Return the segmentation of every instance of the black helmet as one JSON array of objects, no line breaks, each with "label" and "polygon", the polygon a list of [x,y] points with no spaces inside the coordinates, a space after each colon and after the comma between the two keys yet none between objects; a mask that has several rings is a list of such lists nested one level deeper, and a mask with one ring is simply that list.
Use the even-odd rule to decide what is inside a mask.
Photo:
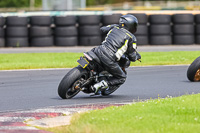
[{"label": "black helmet", "polygon": [[124,15],[120,17],[119,24],[120,26],[126,29],[132,33],[135,33],[137,31],[138,21],[136,17],[130,14],[126,14],[128,15]]}]

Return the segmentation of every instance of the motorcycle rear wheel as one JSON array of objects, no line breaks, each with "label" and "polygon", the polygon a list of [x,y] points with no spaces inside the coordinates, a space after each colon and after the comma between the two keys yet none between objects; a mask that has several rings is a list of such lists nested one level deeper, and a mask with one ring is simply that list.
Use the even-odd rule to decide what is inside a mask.
[{"label": "motorcycle rear wheel", "polygon": [[79,66],[77,67],[76,67],[69,71],[63,78],[60,83],[58,87],[58,95],[63,99],[70,99],[76,95],[80,92],[80,89],[74,89],[75,84],[79,82],[80,79],[87,79],[88,77],[87,71],[81,67]]}]

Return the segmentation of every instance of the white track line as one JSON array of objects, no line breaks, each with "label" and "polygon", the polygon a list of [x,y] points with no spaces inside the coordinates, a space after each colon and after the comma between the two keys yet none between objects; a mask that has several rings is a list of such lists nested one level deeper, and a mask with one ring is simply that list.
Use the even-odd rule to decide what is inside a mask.
[{"label": "white track line", "polygon": [[0,130],[40,130],[36,128],[35,127],[23,126],[2,126],[1,125]]},{"label": "white track line", "polygon": [[66,115],[70,115],[70,114],[78,112],[82,112],[87,111],[92,109],[88,109],[82,108],[84,109],[80,108],[61,108],[57,107],[59,108],[50,108],[38,109],[34,110],[22,111],[16,113],[39,113],[43,112],[48,113],[61,113]]},{"label": "white track line", "polygon": [[33,117],[0,117],[0,122],[21,122],[29,120],[35,120],[35,118]]}]

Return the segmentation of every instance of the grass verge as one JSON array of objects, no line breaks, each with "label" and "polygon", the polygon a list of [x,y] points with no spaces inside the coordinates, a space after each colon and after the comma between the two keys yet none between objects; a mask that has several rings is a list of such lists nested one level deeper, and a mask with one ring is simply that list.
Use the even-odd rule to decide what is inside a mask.
[{"label": "grass verge", "polygon": [[[79,57],[83,55],[82,53],[18,53],[16,54],[0,54],[0,70],[21,69],[29,69],[50,68],[69,68],[74,67],[78,65],[76,62]],[[135,62],[130,65],[134,66],[138,66],[155,65],[170,65],[185,64],[189,64],[200,55],[200,51],[174,51],[172,52],[141,52],[142,58],[142,63],[138,62]]]},{"label": "grass verge", "polygon": [[196,94],[194,95],[190,95],[173,98],[169,97],[163,99],[149,100],[145,102],[141,102],[130,104],[132,105],[127,105],[119,107],[109,107],[105,109],[101,110],[96,110],[85,113],[79,115],[75,115],[72,120],[70,126],[67,126],[49,129],[47,130],[56,133],[116,133],[174,133],[187,133],[189,132],[194,133],[198,133],[200,130],[200,105],[199,107],[200,101],[200,94]]}]

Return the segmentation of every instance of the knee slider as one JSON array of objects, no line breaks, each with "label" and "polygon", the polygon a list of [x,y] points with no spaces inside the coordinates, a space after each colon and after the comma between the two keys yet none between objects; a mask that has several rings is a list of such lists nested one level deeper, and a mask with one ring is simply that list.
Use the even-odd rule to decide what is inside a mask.
[{"label": "knee slider", "polygon": [[120,83],[123,84],[126,80],[126,78],[122,78],[121,80],[120,78]]}]

